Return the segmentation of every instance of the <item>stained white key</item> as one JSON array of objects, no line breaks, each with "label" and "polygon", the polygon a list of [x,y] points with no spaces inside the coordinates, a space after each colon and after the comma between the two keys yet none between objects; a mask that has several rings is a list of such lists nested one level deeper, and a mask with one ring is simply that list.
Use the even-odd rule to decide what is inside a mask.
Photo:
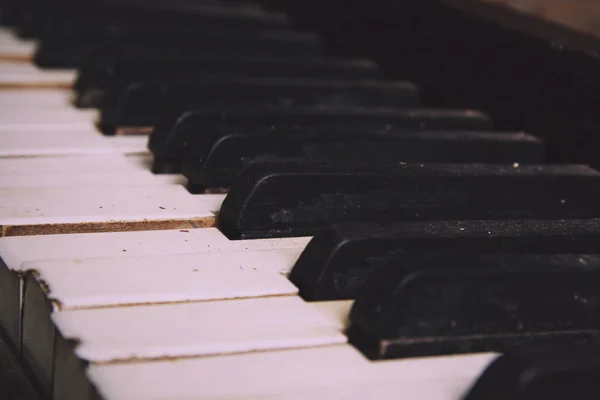
[{"label": "stained white key", "polygon": [[210,226],[214,224],[214,217],[225,195],[192,195],[181,185],[165,185],[156,186],[115,186],[93,187],[5,188],[0,193],[0,225],[2,225],[2,236],[19,236],[33,234],[72,233],[98,231],[166,229],[195,226]]},{"label": "stained white key", "polygon": [[75,155],[108,154],[147,154],[147,137],[139,136],[130,136],[108,137],[103,136],[92,126],[86,123],[72,125],[58,126],[14,127],[0,126],[0,157],[51,155]]},{"label": "stained white key", "polygon": [[0,188],[71,186],[83,187],[87,186],[138,185],[184,184],[186,180],[182,175],[174,174],[153,174],[146,166],[148,156],[102,155],[93,155],[91,156],[36,157],[6,158],[0,158]]},{"label": "stained white key", "polygon": [[[367,398],[396,399],[459,400],[483,369],[498,355],[491,353],[370,362],[349,344],[332,346],[210,357],[151,362],[134,362],[122,364],[93,364],[88,368],[87,374],[105,400],[197,399],[201,398],[237,400],[245,399],[363,399]],[[58,386],[63,391],[68,388]]]},{"label": "stained white key", "polygon": [[83,360],[100,363],[123,361],[134,359],[152,359],[214,355],[317,346],[345,343],[347,338],[336,329],[312,306],[295,295],[263,298],[130,307],[122,307],[64,311],[53,313],[51,318],[64,339],[77,339],[76,355]]},{"label": "stained white key", "polygon": [[[301,248],[271,249],[155,256],[137,257],[99,258],[69,260],[35,261],[23,263],[22,270],[36,272],[30,279],[42,282],[46,297],[52,300],[55,312],[73,309],[198,301],[295,294],[298,290],[286,277],[301,253]],[[27,285],[29,291],[29,279]]]}]

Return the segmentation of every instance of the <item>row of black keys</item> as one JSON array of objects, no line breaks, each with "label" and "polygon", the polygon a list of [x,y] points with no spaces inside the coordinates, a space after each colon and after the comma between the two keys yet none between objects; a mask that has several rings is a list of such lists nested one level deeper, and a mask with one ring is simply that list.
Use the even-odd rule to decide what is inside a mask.
[{"label": "row of black keys", "polygon": [[[250,59],[242,57],[193,57],[187,44],[169,60],[159,61],[146,41],[153,36],[142,29],[131,35],[141,40],[133,46],[136,57],[101,56],[82,67],[77,89],[80,106],[99,106],[103,113],[101,125],[107,134],[126,128],[153,128],[150,143],[157,172],[183,171],[195,193],[211,187],[231,188],[219,216],[220,228],[232,238],[315,235],[289,276],[307,300],[357,299],[351,314],[350,339],[374,359],[490,350],[501,351],[529,343],[570,344],[595,343],[598,333],[597,305],[600,220],[579,218],[598,217],[598,173],[581,166],[564,167],[536,165],[544,162],[543,143],[525,134],[488,132],[490,119],[476,112],[358,108],[383,106],[419,107],[418,90],[411,84],[385,84],[355,79],[375,76],[373,65],[307,57],[301,50],[283,58]],[[92,23],[85,45],[72,48],[88,48],[97,32]],[[168,82],[174,77],[194,79],[195,83]],[[59,52],[47,52],[58,60],[70,60]],[[323,81],[333,76],[346,79],[342,82]],[[157,82],[135,83],[148,78]],[[503,165],[466,164],[477,162]]]}]

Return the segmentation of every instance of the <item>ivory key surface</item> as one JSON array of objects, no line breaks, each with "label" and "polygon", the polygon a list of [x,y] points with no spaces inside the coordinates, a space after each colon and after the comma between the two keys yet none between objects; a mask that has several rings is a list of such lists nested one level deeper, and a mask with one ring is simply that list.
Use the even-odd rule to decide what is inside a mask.
[{"label": "ivory key surface", "polygon": [[203,195],[190,195],[182,185],[165,185],[155,186],[125,186],[79,187],[15,188],[6,188],[0,191],[0,224],[2,228],[2,236],[17,236],[46,234],[95,232],[123,230],[145,230],[202,227],[213,226],[215,214],[219,209],[224,196],[219,194]]},{"label": "ivory key surface", "polygon": [[459,400],[479,374],[498,355],[489,353],[371,362],[350,345],[329,346],[199,358],[179,359],[149,362],[134,362],[118,364],[91,364],[87,374],[105,400],[155,400],[168,398],[185,399],[321,399],[364,399]]},{"label": "ivory key surface", "polygon": [[[12,90],[35,89],[33,90],[46,89],[68,89],[72,88],[76,75],[76,71],[72,70],[51,70],[38,68],[32,64],[24,63],[16,63],[2,62],[0,65],[0,90],[7,89]],[[2,55],[3,51],[0,46],[0,61],[4,60]],[[10,54],[3,57],[10,57]]]},{"label": "ivory key surface", "polygon": [[147,137],[135,136],[104,137],[95,128],[87,123],[61,126],[18,127],[0,126],[0,157],[39,156],[110,154],[147,154]]},{"label": "ivory key surface", "polygon": [[331,325],[328,320],[311,305],[295,295],[247,299],[123,307],[61,311],[52,314],[52,319],[63,338],[78,340],[75,353],[79,358],[91,362],[103,363],[142,359],[153,359],[202,356],[318,346],[345,343],[347,338]]}]

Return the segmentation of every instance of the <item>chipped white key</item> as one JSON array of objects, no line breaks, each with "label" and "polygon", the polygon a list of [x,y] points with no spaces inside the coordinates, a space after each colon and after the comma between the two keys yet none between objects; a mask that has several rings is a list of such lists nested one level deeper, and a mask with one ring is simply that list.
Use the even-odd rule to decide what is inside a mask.
[{"label": "chipped white key", "polygon": [[52,127],[48,126],[34,129],[9,128],[3,129],[0,124],[0,157],[52,155],[80,155],[103,154],[134,154],[138,153],[147,154],[147,137],[137,136],[104,137],[91,126],[78,126]]},{"label": "chipped white key", "polygon": [[[32,64],[24,63],[0,63],[0,89],[67,89],[72,88],[76,75],[76,70],[56,70],[40,69]],[[3,50],[0,48],[1,55]],[[2,56],[0,55],[0,60],[2,60]]]},{"label": "chipped white key", "polygon": [[298,290],[282,273],[288,273],[302,249],[272,249],[264,250],[139,257],[103,258],[76,260],[36,261],[25,263],[22,268],[28,272],[25,282],[25,293],[22,317],[22,340],[23,362],[35,375],[42,387],[51,387],[52,365],[55,331],[50,317],[52,312],[107,307],[118,307],[150,304],[181,303],[272,296],[296,295]]},{"label": "chipped white key", "polygon": [[20,328],[21,292],[23,272],[22,268],[27,261],[43,260],[70,259],[69,264],[84,265],[86,258],[119,258],[200,253],[219,253],[224,252],[287,249],[303,249],[311,238],[309,237],[248,240],[231,241],[215,228],[197,229],[74,234],[24,236],[0,238],[0,258],[5,267],[0,266],[0,305],[0,325],[18,349],[20,345]]},{"label": "chipped white key", "polygon": [[24,188],[5,188],[0,191],[0,224],[2,228],[2,236],[16,236],[63,233],[93,232],[127,230],[142,230],[165,229],[213,226],[215,213],[219,210],[224,195],[192,195],[181,185],[165,185],[155,186],[123,186]]},{"label": "chipped white key", "polygon": [[346,337],[336,329],[312,306],[296,296],[273,297],[205,302],[61,311],[53,314],[52,319],[63,339],[77,339],[76,355],[84,360],[101,363],[114,362],[135,359],[154,359],[225,354],[327,345],[346,342]]},{"label": "chipped white key", "polygon": [[185,184],[186,180],[182,175],[172,174],[153,174],[145,165],[146,161],[144,156],[133,157],[127,157],[123,155],[93,155],[91,156],[36,157],[6,158],[0,158],[0,188],[21,187],[85,186],[138,185]]},{"label": "chipped white key", "polygon": [[[55,366],[55,386],[63,385],[56,380],[68,376],[73,388],[79,384],[71,369],[79,364],[73,356],[90,363],[107,363],[121,360],[168,359],[170,363],[181,357],[210,356],[217,358],[224,354],[258,352],[274,350],[332,345],[346,342],[346,337],[330,325],[328,321],[308,303],[295,296],[281,296],[264,298],[150,306],[109,308],[60,312],[53,314],[53,319],[62,336],[57,338]],[[65,339],[76,339],[78,344],[73,352]],[[177,396],[168,396],[165,398],[180,398]],[[252,367],[258,370],[259,363]]]},{"label": "chipped white key", "polygon": [[[350,345],[330,346],[200,358],[180,359],[150,362],[135,362],[120,364],[93,364],[88,368],[87,374],[105,400],[214,399],[240,400],[255,399],[364,399],[459,400],[487,365],[496,358],[497,354],[489,353],[370,362]],[[86,380],[84,375],[72,368],[70,385],[64,385],[64,376],[58,376],[54,394],[66,399],[79,398],[88,400],[90,388],[78,383]]]}]

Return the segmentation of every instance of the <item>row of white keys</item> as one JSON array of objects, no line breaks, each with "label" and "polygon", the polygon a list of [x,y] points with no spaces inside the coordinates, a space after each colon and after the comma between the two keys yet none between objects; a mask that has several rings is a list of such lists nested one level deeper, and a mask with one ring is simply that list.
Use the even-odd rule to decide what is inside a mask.
[{"label": "row of white keys", "polygon": [[[87,291],[100,282],[96,288],[100,290],[116,290],[117,285],[127,283],[119,277],[105,275],[105,271],[142,265],[146,266],[145,276],[149,277],[154,270],[151,266],[157,267],[157,278],[165,265],[171,265],[168,260],[158,262],[160,256],[164,256],[194,254],[194,258],[189,260],[201,259],[203,254],[220,254],[243,251],[256,252],[256,257],[293,257],[285,262],[281,261],[276,265],[291,265],[296,253],[276,253],[287,248],[298,253],[311,239],[307,237],[294,238],[230,241],[217,228],[171,230],[74,234],[8,237],[0,238],[0,257],[6,268],[0,267],[0,301],[5,307],[0,308],[0,322],[13,341],[19,347],[23,277],[26,270],[33,269],[53,292],[49,295],[65,304],[71,304],[67,294],[60,292],[59,288],[69,286],[72,268],[81,268],[91,274],[99,274],[97,279],[91,279],[84,286]],[[57,267],[50,261],[47,267],[31,262],[36,260],[62,260]],[[169,281],[162,282],[158,279],[144,280],[138,283],[152,282],[169,286]],[[58,271],[65,271],[61,274],[46,274],[46,269]],[[135,263],[129,264],[129,258],[134,260],[139,257],[145,257]],[[260,251],[269,251],[273,254],[265,255]],[[161,289],[149,286],[148,291]],[[133,276],[124,271],[123,276]],[[215,261],[216,257],[212,257],[210,261]],[[147,299],[139,302],[151,302]]]}]

